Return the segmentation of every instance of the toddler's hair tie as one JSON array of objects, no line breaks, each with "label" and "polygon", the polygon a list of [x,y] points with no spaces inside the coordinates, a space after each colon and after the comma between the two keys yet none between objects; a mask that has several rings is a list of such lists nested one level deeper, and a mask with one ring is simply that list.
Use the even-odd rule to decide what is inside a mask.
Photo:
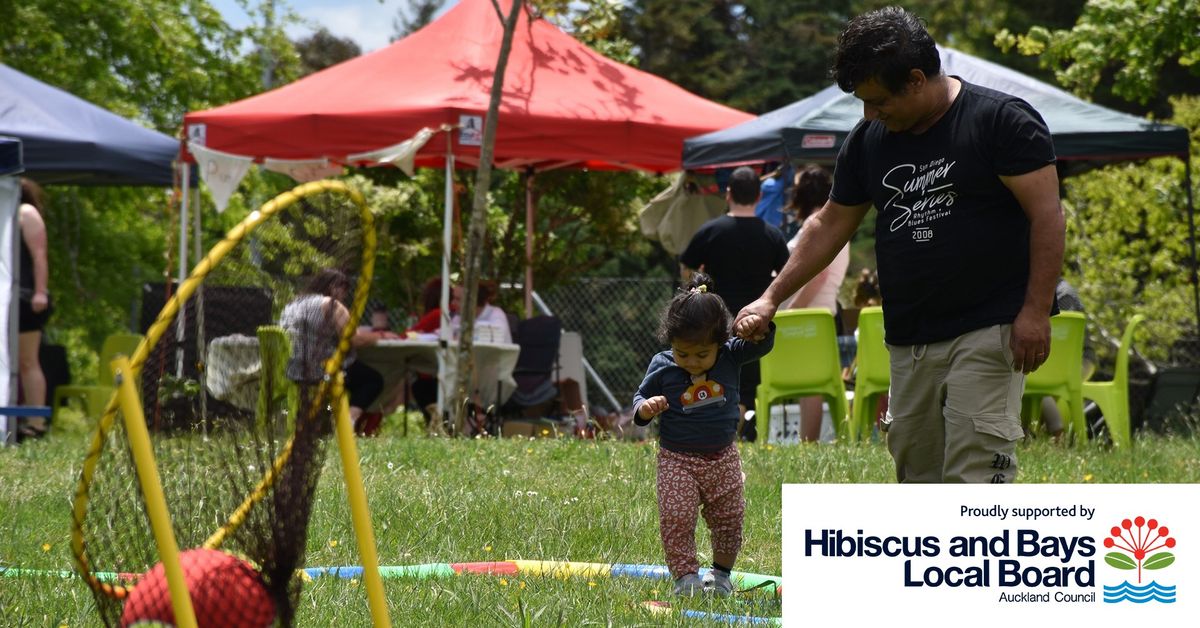
[{"label": "toddler's hair tie", "polygon": [[701,284],[691,289],[691,293],[696,294],[702,294],[707,292],[707,285]]}]

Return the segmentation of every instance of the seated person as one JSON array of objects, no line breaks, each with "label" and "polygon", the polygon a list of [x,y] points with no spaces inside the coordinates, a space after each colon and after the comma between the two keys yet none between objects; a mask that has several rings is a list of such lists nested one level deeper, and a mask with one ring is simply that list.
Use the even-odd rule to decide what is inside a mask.
[{"label": "seated person", "polygon": [[[300,294],[285,306],[280,318],[280,326],[284,328],[292,339],[293,351],[286,368],[287,378],[312,387],[325,377],[325,362],[335,353],[342,329],[349,323],[349,312],[343,303],[349,294],[350,280],[338,270],[327,269],[314,276]],[[346,391],[349,397],[350,417],[357,431],[362,434],[374,433],[378,428],[378,421],[373,428],[367,424],[372,417],[363,420],[365,410],[379,395],[383,387],[383,377],[372,368],[356,360],[354,347],[373,344],[379,340],[378,332],[358,329],[352,339],[351,349],[343,363]]]},{"label": "seated person", "polygon": [[[480,283],[477,290],[477,296],[474,337],[477,342],[490,342],[506,344],[512,344],[512,336],[507,315],[502,309],[492,304],[493,291],[487,284]],[[461,317],[458,313],[451,320],[451,328],[453,332],[453,337],[457,338],[461,323]]]}]

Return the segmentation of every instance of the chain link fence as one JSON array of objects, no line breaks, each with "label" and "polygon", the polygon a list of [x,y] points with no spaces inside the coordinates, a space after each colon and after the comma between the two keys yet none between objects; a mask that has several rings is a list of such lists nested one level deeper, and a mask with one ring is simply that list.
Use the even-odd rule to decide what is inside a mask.
[{"label": "chain link fence", "polygon": [[[564,330],[581,333],[585,358],[619,405],[616,409],[595,380],[589,381],[587,403],[599,413],[620,410],[629,406],[650,358],[663,348],[655,336],[661,312],[677,287],[675,279],[617,278],[588,278],[538,294],[550,311],[562,321]],[[1151,317],[1135,332],[1129,364],[1129,395],[1132,429],[1169,434],[1196,434],[1200,428],[1200,340],[1195,320],[1165,321]],[[1119,316],[1089,316],[1088,333],[1098,359],[1093,381],[1111,380],[1126,319]],[[1104,422],[1098,408],[1088,403],[1087,416],[1092,437],[1106,438]]]},{"label": "chain link fence", "polygon": [[584,357],[621,407],[615,408],[596,382],[589,382],[587,402],[595,415],[618,410],[632,404],[632,398],[645,374],[645,369],[651,357],[663,348],[655,337],[660,315],[677,285],[673,279],[588,278],[538,294],[552,313],[562,321],[564,330],[579,332],[583,341]]}]

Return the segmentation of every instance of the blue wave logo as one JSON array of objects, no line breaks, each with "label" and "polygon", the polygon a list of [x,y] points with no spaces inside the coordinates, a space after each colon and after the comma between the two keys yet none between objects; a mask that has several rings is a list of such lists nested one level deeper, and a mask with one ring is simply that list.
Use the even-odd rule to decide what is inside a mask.
[{"label": "blue wave logo", "polygon": [[1176,587],[1161,585],[1153,581],[1143,586],[1132,585],[1128,581],[1116,586],[1103,585],[1104,593],[1103,598],[1105,603],[1116,603],[1127,601],[1140,604],[1153,601],[1164,603],[1174,603],[1176,599]]}]

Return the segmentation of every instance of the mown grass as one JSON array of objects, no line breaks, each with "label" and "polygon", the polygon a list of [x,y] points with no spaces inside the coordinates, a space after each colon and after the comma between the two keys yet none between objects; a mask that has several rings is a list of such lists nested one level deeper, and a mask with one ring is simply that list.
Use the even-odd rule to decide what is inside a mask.
[{"label": "mown grass", "polygon": [[[385,565],[518,559],[663,564],[658,536],[653,444],[569,439],[451,440],[399,435],[398,417],[392,417],[382,438],[359,440],[362,469],[371,505],[380,560]],[[667,581],[615,578],[501,577],[472,575],[441,579],[385,581],[392,622],[398,626],[579,626],[694,625],[697,620],[647,613],[643,601],[671,599]],[[60,428],[48,439],[0,451],[0,566],[69,571],[72,564],[68,541],[69,508],[85,446],[84,432]],[[890,456],[880,443],[852,446],[742,446],[747,483],[746,543],[736,568],[757,573],[781,574],[781,483],[893,482]],[[1072,449],[1041,440],[1020,446],[1022,482],[1075,483],[1200,482],[1200,443],[1195,439],[1146,437],[1121,452],[1094,446]],[[73,577],[0,577],[0,626],[91,626],[99,624],[88,589]],[[330,449],[309,533],[309,566],[359,565],[336,450]],[[362,582],[323,577],[305,585],[297,622],[301,626],[365,626],[370,624]],[[766,596],[722,601],[689,600],[683,606],[725,613],[779,616],[778,604]],[[702,564],[710,557],[703,525],[698,540]]]}]

